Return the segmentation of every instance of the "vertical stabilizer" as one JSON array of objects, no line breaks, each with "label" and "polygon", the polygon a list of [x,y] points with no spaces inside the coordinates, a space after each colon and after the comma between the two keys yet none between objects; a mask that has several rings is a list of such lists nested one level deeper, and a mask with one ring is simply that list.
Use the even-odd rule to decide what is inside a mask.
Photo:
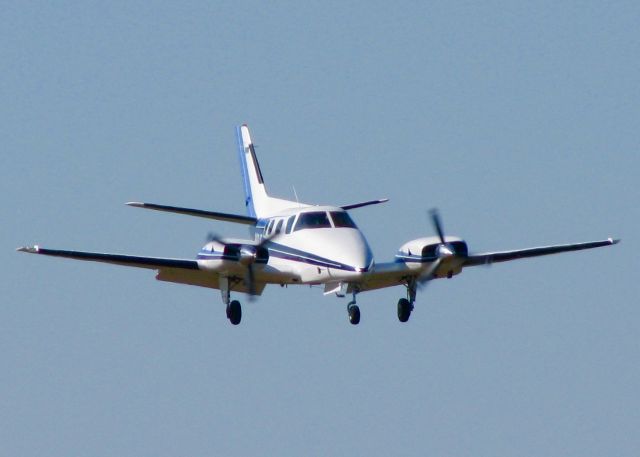
[{"label": "vertical stabilizer", "polygon": [[245,195],[245,204],[248,216],[260,218],[267,217],[287,208],[306,206],[292,201],[275,198],[269,196],[266,190],[263,176],[256,155],[254,147],[247,124],[244,124],[236,128],[238,151],[243,179]]}]

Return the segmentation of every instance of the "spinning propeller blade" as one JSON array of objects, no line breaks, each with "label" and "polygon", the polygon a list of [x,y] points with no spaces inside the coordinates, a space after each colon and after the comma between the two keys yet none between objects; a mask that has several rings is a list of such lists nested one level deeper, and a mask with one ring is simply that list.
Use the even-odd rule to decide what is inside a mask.
[{"label": "spinning propeller blade", "polygon": [[220,242],[224,244],[221,237],[217,235],[217,234],[213,232],[209,232],[206,237],[206,241],[209,242]]},{"label": "spinning propeller blade", "polygon": [[442,244],[446,244],[445,239],[445,237],[440,218],[438,210],[434,208],[429,211],[430,217],[431,215],[432,222]]},{"label": "spinning propeller blade", "polygon": [[422,288],[426,287],[427,283],[435,278],[434,274],[435,274],[440,265],[443,259],[439,258],[433,262],[429,269],[420,275],[417,279],[418,286],[422,289]]}]

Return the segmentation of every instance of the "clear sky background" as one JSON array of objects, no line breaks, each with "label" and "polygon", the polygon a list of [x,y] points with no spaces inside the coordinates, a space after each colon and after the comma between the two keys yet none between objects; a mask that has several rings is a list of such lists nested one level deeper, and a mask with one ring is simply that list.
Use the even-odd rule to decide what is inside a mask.
[{"label": "clear sky background", "polygon": [[[2,6],[0,34],[0,130],[2,139],[0,253],[0,456],[364,455],[529,456],[637,456],[640,452],[640,318],[639,287],[640,6],[639,2],[358,2],[275,2],[124,2],[16,2]],[[619,246],[467,270],[451,281],[435,281],[419,294],[415,312],[406,326],[396,320],[396,301],[405,294],[401,287],[359,295],[362,324],[349,326],[345,299],[323,297],[320,289],[271,287],[253,304],[245,299],[242,325],[229,325],[218,291],[158,282],[151,271],[17,254],[15,247],[36,242],[47,247],[193,258],[210,229],[227,236],[245,236],[245,227],[125,207],[124,201],[139,200],[230,212],[245,210],[233,126],[245,122],[250,125],[271,194],[292,198],[292,184],[302,201],[339,204],[389,196],[389,204],[352,211],[379,261],[390,260],[403,242],[433,233],[425,210],[439,207],[447,234],[464,236],[474,252],[621,237]]]}]

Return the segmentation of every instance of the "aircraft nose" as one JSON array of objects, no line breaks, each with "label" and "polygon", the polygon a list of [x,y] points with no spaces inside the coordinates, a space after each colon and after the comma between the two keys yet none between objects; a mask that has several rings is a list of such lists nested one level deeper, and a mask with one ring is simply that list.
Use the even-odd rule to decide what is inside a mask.
[{"label": "aircraft nose", "polygon": [[356,265],[356,271],[360,272],[364,272],[369,270],[372,266],[373,262],[373,256],[371,252],[368,248],[362,253],[359,261]]},{"label": "aircraft nose", "polygon": [[353,271],[360,273],[367,271],[373,266],[373,254],[364,237],[358,230],[346,229],[340,230],[329,230],[323,234],[324,238],[318,243],[318,247],[322,246],[322,256],[332,260],[341,266],[338,268],[346,272]]},{"label": "aircraft nose", "polygon": [[364,272],[369,270],[372,265],[373,261],[373,256],[371,251],[365,240],[360,243],[354,243],[349,253],[349,265],[353,266],[356,272]]}]

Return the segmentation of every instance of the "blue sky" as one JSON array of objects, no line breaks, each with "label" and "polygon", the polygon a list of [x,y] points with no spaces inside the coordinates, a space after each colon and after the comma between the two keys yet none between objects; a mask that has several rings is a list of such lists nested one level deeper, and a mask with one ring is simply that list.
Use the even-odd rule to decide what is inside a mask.
[{"label": "blue sky", "polygon": [[[1,252],[0,363],[0,447],[3,455],[370,455],[637,455],[640,450],[638,259],[639,192],[640,8],[637,3],[518,2],[284,3],[266,6],[259,2],[111,2],[35,2],[6,5],[0,30],[0,131],[3,139]],[[433,233],[425,210],[439,207],[447,233],[463,236],[474,252],[616,237],[624,239],[617,247],[468,270],[450,281],[434,281],[420,296],[409,324],[399,324],[394,311],[401,287],[360,295],[361,326],[348,325],[345,302],[310,288],[268,288],[260,300],[245,305],[242,325],[229,326],[217,291],[156,282],[151,271],[20,255],[14,247],[36,242],[49,247],[192,258],[211,230],[230,236],[245,235],[245,227],[129,208],[122,203],[137,200],[232,212],[244,211],[233,126],[245,122],[251,127],[266,182],[273,194],[311,202],[341,204],[389,196],[389,204],[352,211],[379,261],[389,260],[404,241]]]}]

